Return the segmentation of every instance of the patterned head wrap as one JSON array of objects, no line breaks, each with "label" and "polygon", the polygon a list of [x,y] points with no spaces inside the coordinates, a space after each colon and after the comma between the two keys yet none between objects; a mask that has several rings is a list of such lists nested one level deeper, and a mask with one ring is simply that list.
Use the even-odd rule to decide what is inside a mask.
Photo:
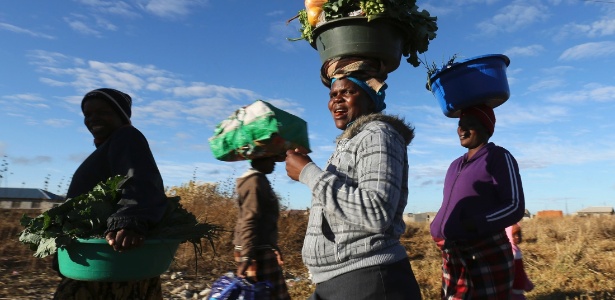
[{"label": "patterned head wrap", "polygon": [[388,86],[384,81],[386,80],[388,75],[383,62],[377,59],[358,57],[337,57],[326,61],[321,68],[321,80],[326,87],[331,88],[332,83],[336,80],[345,78],[353,82],[366,91],[375,104],[376,112],[380,112],[386,108],[385,99],[385,91]]}]

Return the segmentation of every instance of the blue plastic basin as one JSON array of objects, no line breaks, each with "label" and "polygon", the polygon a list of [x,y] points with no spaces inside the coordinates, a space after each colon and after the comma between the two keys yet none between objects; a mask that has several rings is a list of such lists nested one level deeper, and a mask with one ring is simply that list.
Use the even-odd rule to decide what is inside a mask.
[{"label": "blue plastic basin", "polygon": [[433,74],[430,78],[429,84],[432,92],[438,101],[444,114],[448,117],[459,117],[461,110],[468,107],[483,103],[493,108],[497,107],[507,101],[510,96],[510,92],[506,72],[507,67],[511,61],[507,56],[500,54],[491,54],[471,58],[461,62],[455,63],[451,66]]}]

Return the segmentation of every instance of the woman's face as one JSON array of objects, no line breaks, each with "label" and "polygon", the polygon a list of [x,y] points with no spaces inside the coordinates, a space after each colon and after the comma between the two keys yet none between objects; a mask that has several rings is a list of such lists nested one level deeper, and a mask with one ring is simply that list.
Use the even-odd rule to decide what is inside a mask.
[{"label": "woman's face", "polygon": [[97,98],[92,98],[85,101],[83,106],[84,124],[96,139],[104,139],[111,135],[114,131],[124,125],[124,123],[119,115],[108,102],[103,99]]},{"label": "woman's face", "polygon": [[460,119],[457,130],[461,145],[462,146],[469,149],[474,149],[487,143],[489,139],[489,136],[486,129],[475,116],[470,115],[466,115]]},{"label": "woman's face", "polygon": [[338,129],[345,130],[348,124],[359,117],[373,112],[375,106],[372,100],[364,90],[348,79],[341,79],[335,81],[332,85],[330,91],[330,98],[328,103],[328,107],[331,113],[336,126]]}]

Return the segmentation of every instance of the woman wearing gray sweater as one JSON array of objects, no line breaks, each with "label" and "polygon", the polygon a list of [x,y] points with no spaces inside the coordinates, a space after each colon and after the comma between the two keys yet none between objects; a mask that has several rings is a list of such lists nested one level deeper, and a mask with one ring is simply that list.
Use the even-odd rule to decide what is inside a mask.
[{"label": "woman wearing gray sweater", "polygon": [[385,108],[384,99],[385,84],[376,92],[366,81],[350,76],[332,79],[328,107],[337,128],[344,131],[337,139],[336,149],[322,170],[307,155],[291,150],[287,151],[286,168],[288,176],[307,185],[313,191],[309,221],[302,251],[303,260],[312,275],[316,288],[310,299],[316,300],[341,299],[421,299],[421,295],[404,247],[398,240],[405,229],[402,215],[408,198],[408,170],[407,147],[414,136],[413,128],[402,119],[380,113]]}]

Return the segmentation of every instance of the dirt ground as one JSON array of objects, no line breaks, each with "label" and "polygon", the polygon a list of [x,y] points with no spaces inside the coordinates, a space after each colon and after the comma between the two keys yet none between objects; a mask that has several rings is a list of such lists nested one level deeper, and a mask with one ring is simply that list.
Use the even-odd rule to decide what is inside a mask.
[{"label": "dirt ground", "polygon": [[[523,222],[524,240],[522,246],[527,273],[537,287],[526,295],[529,300],[615,300],[615,217],[599,218],[569,218],[527,220]],[[18,221],[23,211],[0,211],[0,289],[0,299],[50,299],[60,279],[51,268],[51,257],[41,259],[32,257],[33,252],[17,240],[21,228]],[[195,257],[192,245],[181,245],[170,271],[185,274],[177,278],[163,277],[163,290],[165,299],[173,300],[202,291],[218,277],[234,267],[229,236],[227,232],[216,241],[216,255],[210,249],[197,264],[198,274],[195,270]],[[429,235],[429,227],[424,224],[411,224],[402,238],[402,243],[407,248],[409,257],[423,295],[423,300],[439,299],[441,257]],[[314,289],[307,277],[307,271],[301,261],[300,251],[307,218],[293,217],[280,220],[280,245],[285,255],[285,273],[292,299],[307,299]],[[226,218],[216,222],[233,222],[226,212]]]}]

